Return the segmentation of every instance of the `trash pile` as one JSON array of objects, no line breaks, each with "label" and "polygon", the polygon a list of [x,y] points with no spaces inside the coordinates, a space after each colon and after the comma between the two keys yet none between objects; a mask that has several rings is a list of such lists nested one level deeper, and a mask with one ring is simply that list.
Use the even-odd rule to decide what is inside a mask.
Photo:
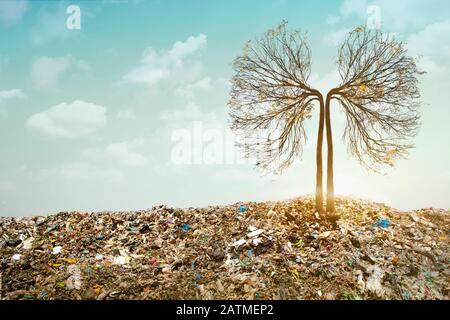
[{"label": "trash pile", "polygon": [[48,216],[20,218],[0,218],[0,295],[2,299],[289,299],[449,299],[450,270],[448,245],[449,211],[432,208],[409,212],[398,211],[384,205],[351,198],[338,198],[336,202],[337,222],[329,222],[323,214],[314,213],[314,198],[304,197],[287,201],[259,203],[239,203],[234,205],[203,208],[175,209],[163,205],[146,210],[127,212],[66,212]]}]

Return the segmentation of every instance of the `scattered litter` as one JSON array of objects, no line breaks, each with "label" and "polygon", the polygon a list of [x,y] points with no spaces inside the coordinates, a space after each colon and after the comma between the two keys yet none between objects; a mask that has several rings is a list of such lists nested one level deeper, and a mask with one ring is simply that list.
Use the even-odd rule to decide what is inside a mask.
[{"label": "scattered litter", "polygon": [[70,290],[80,290],[81,288],[81,271],[79,267],[80,266],[74,265],[70,265],[67,270],[70,275],[70,277],[66,280],[67,288]]},{"label": "scattered litter", "polygon": [[366,288],[366,284],[363,279],[363,274],[361,270],[357,270],[356,272],[357,280],[357,284],[359,289],[361,293],[364,293]]},{"label": "scattered litter", "polygon": [[324,232],[320,234],[319,233],[318,239],[325,239],[329,237],[332,233],[332,231],[327,231],[325,232]]},{"label": "scattered litter", "polygon": [[67,259],[63,259],[68,263],[71,264],[75,264],[77,261],[77,259],[73,258],[65,258]]},{"label": "scattered litter", "polygon": [[258,230],[255,230],[247,234],[248,239],[249,238],[253,238],[256,237],[260,235],[265,231],[261,229],[256,229]]},{"label": "scattered litter", "polygon": [[246,240],[242,239],[241,239],[237,241],[232,244],[232,246],[237,247],[237,248],[246,243]]},{"label": "scattered litter", "polygon": [[374,294],[379,297],[382,297],[384,292],[381,282],[384,276],[384,271],[377,266],[374,266],[369,268],[368,272],[370,272],[370,275],[366,283],[366,289]]},{"label": "scattered litter", "polygon": [[390,220],[388,219],[378,219],[374,225],[376,227],[384,228],[388,228],[391,224]]},{"label": "scattered litter", "polygon": [[243,267],[247,267],[250,263],[250,259],[248,257],[244,257],[240,262],[241,266]]},{"label": "scattered litter", "polygon": [[33,245],[34,238],[32,237],[30,238],[29,238],[23,241],[22,245],[23,247],[23,249],[27,250],[31,250]]},{"label": "scattered litter", "polygon": [[52,225],[51,225],[45,230],[44,235],[46,235],[59,228],[59,224],[54,224]]},{"label": "scattered litter", "polygon": [[17,261],[21,259],[21,255],[19,254],[14,254],[12,257],[12,259]]},{"label": "scattered litter", "polygon": [[96,240],[99,240],[100,241],[105,239],[105,236],[101,234],[96,236]]},{"label": "scattered litter", "polygon": [[253,246],[257,247],[262,241],[262,239],[260,238],[256,238],[252,239],[252,242]]},{"label": "scattered litter", "polygon": [[182,231],[185,232],[189,231],[190,229],[190,228],[189,224],[185,224],[187,223],[181,225],[181,227]]},{"label": "scattered litter", "polygon": [[115,256],[113,262],[114,260],[114,264],[120,265],[124,265],[128,263],[130,261],[130,257],[126,256]]},{"label": "scattered litter", "polygon": [[351,198],[336,198],[337,223],[329,221],[326,213],[316,213],[313,196],[286,201],[259,203],[241,203],[228,206],[212,206],[204,208],[174,209],[163,205],[140,211],[87,213],[83,212],[69,212],[41,217],[9,218],[0,216],[0,267],[2,274],[2,295],[7,299],[32,299],[45,300],[68,299],[221,299],[346,299],[350,300],[369,299],[409,300],[414,299],[449,299],[448,282],[449,259],[448,236],[450,214],[447,210],[430,208],[408,212],[397,211],[384,205]]},{"label": "scattered litter", "polygon": [[62,249],[62,247],[60,246],[55,246],[54,248],[53,246],[52,253],[54,255],[56,255],[60,253]]},{"label": "scattered litter", "polygon": [[239,207],[239,212],[242,213],[247,211],[249,209],[247,207],[242,205],[242,206]]},{"label": "scattered litter", "polygon": [[95,293],[98,294],[100,293],[103,287],[103,285],[98,284],[94,285],[94,289],[93,287]]},{"label": "scattered litter", "polygon": [[405,300],[411,300],[411,295],[409,291],[403,291],[402,294],[402,299]]}]

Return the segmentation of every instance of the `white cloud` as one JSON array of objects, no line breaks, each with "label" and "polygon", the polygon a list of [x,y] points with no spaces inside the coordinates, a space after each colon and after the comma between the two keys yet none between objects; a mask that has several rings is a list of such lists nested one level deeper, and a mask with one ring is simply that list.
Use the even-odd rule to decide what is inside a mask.
[{"label": "white cloud", "polygon": [[134,149],[136,149],[144,144],[144,139],[140,137],[129,141],[126,141],[115,143],[108,144],[104,149],[89,149],[84,151],[84,157],[91,162],[102,164],[110,164],[127,166],[132,167],[137,167],[145,165],[148,162],[145,156]]},{"label": "white cloud", "polygon": [[328,46],[337,46],[341,44],[345,38],[346,34],[351,31],[349,28],[343,28],[336,30],[330,31],[326,33],[325,34],[323,38],[323,43]]},{"label": "white cloud", "polygon": [[167,111],[161,112],[160,117],[165,122],[172,127],[179,127],[184,125],[189,124],[193,121],[201,121],[209,125],[218,125],[219,121],[218,116],[213,112],[205,112],[201,111],[198,105],[194,103],[190,102],[185,105],[184,109],[179,109],[172,111]]},{"label": "white cloud", "polygon": [[122,79],[124,83],[142,83],[152,85],[163,79],[167,78],[170,74],[170,70],[164,67],[155,65],[145,65],[145,64],[141,66],[133,69],[125,75],[124,75]]},{"label": "white cloud", "polygon": [[41,133],[54,136],[69,138],[75,138],[90,134],[106,125],[106,108],[92,103],[76,100],[71,103],[62,103],[52,107],[42,112],[33,115],[29,117],[26,123],[27,127]]},{"label": "white cloud", "polygon": [[146,158],[141,154],[137,152],[131,150],[134,146],[142,144],[144,140],[140,139],[130,142],[126,141],[121,143],[109,144],[105,151],[106,155],[111,157],[115,159],[120,164],[128,166],[143,166],[146,162]]},{"label": "white cloud", "polygon": [[340,6],[341,22],[345,18],[353,16],[358,16],[361,20],[361,24],[365,24],[368,16],[367,11],[368,6],[376,6],[380,8],[381,22],[383,28],[387,28],[398,32],[403,31],[409,28],[423,28],[428,22],[430,17],[437,19],[445,19],[448,15],[448,2],[441,0],[431,0],[427,1],[417,0],[399,0],[395,1],[389,0],[375,0],[371,1],[363,0],[344,0]]},{"label": "white cloud", "polygon": [[90,67],[89,63],[84,60],[78,60],[76,63],[76,67],[80,70],[84,71],[88,71],[91,70],[91,65]]},{"label": "white cloud", "polygon": [[66,12],[67,6],[68,5],[65,1],[61,1],[56,4],[49,6],[38,11],[36,19],[36,24],[31,31],[31,40],[34,45],[41,45],[46,44],[54,40],[63,40],[72,35],[78,34],[67,28],[65,23],[68,16]]},{"label": "white cloud", "polygon": [[8,101],[9,100],[16,98],[25,98],[25,96],[21,89],[12,89],[10,90],[6,90],[0,91],[0,105]]},{"label": "white cloud", "polygon": [[212,87],[211,83],[211,79],[210,77],[206,77],[198,81],[192,85],[196,88],[203,89],[210,89]]},{"label": "white cloud", "polygon": [[406,42],[409,51],[415,55],[421,55],[429,57],[436,61],[438,63],[443,63],[447,62],[450,55],[450,43],[446,40],[450,38],[450,19],[445,21],[437,22],[428,25],[421,31],[408,37]]},{"label": "white cloud", "polygon": [[183,42],[177,41],[170,50],[158,52],[151,48],[146,49],[143,55],[140,65],[134,68],[124,75],[119,83],[119,84],[128,83],[137,83],[149,85],[153,85],[164,79],[168,78],[184,65],[185,60],[190,56],[202,49],[206,46],[206,37],[203,33],[196,36],[192,36]]},{"label": "white cloud", "polygon": [[341,81],[341,79],[338,71],[336,68],[331,71],[325,74],[320,76],[317,74],[312,74],[310,78],[310,83],[313,87],[317,89],[325,95],[330,90],[340,85]]},{"label": "white cloud", "polygon": [[58,175],[69,181],[99,180],[111,183],[118,183],[123,181],[125,176],[121,167],[139,167],[147,164],[147,158],[134,150],[144,143],[144,139],[140,137],[133,140],[116,143],[112,143],[103,148],[91,149],[87,149],[82,152],[82,158],[78,160],[50,169],[44,169],[39,172],[42,177]]},{"label": "white cloud", "polygon": [[192,99],[194,95],[194,91],[197,90],[207,90],[212,88],[212,79],[209,77],[205,77],[193,83],[178,87],[175,92],[176,94],[180,96],[188,99]]},{"label": "white cloud", "polygon": [[48,170],[44,170],[41,172],[49,174],[56,173],[60,175],[64,178],[71,181],[74,180],[80,180],[99,179],[114,183],[119,182],[123,180],[123,175],[121,171],[117,169],[113,168],[105,168],[97,166],[87,162],[74,162],[61,166],[60,168]]},{"label": "white cloud", "polygon": [[354,14],[364,17],[366,15],[367,1],[365,0],[344,0],[340,8],[340,14],[344,16],[348,16]]},{"label": "white cloud", "polygon": [[41,57],[37,58],[33,61],[31,74],[33,82],[40,87],[48,87],[56,84],[59,78],[69,67],[72,62],[72,58],[69,54],[68,56],[58,57],[53,58],[47,57]]},{"label": "white cloud", "polygon": [[133,110],[129,109],[125,110],[121,110],[116,113],[116,118],[122,120],[135,120],[136,118],[136,116]]},{"label": "white cloud", "polygon": [[385,0],[377,0],[369,4],[379,6],[381,10],[381,20],[383,26],[395,31],[399,32],[399,31],[403,32],[411,28],[422,28],[429,23],[431,16],[435,20],[444,19],[448,17],[448,9],[449,11],[448,1],[442,0],[430,0],[426,1],[418,0],[399,0],[395,1]]},{"label": "white cloud", "polygon": [[446,20],[427,25],[423,30],[409,36],[406,41],[406,45],[410,54],[417,58],[417,62],[418,66],[421,70],[426,72],[424,79],[432,80],[436,85],[432,86],[435,90],[439,90],[440,86],[444,87],[449,80],[450,64],[448,58],[450,55],[450,44],[444,40],[450,38],[450,20]]},{"label": "white cloud", "polygon": [[336,25],[340,20],[340,16],[328,16],[326,20],[326,23],[329,25]]},{"label": "white cloud", "polygon": [[83,71],[89,70],[90,68],[89,64],[83,60],[77,60],[71,55],[65,55],[67,56],[55,57],[41,57],[35,58],[32,64],[31,76],[33,81],[36,86],[43,88],[47,88],[52,86],[56,84],[63,74],[73,67]]},{"label": "white cloud", "polygon": [[184,43],[179,41],[174,44],[172,48],[169,52],[169,58],[177,64],[181,64],[186,57],[206,47],[207,38],[205,34],[200,34],[197,36],[192,36],[188,38]]},{"label": "white cloud", "polygon": [[4,1],[0,1],[0,20],[5,23],[9,23],[17,21],[21,19],[27,10],[28,8],[28,2],[25,0],[2,0]]}]

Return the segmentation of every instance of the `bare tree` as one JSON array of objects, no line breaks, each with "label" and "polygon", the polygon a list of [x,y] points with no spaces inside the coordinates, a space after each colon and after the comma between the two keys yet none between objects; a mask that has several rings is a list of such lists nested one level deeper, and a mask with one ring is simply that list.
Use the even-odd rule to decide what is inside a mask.
[{"label": "bare tree", "polygon": [[348,146],[348,151],[365,167],[372,170],[378,171],[385,165],[393,165],[395,160],[406,157],[409,149],[413,147],[410,140],[416,133],[419,126],[419,118],[420,96],[417,76],[423,73],[418,70],[415,60],[408,55],[403,43],[398,41],[393,37],[378,30],[369,30],[363,27],[359,27],[348,34],[339,50],[338,59],[338,68],[342,81],[340,85],[328,92],[325,104],[325,113],[328,151],[327,166],[327,212],[334,212],[333,155],[333,146],[330,113],[330,103],[332,99],[337,100],[344,112],[346,119],[346,124],[343,137]]},{"label": "bare tree", "polygon": [[244,140],[238,145],[244,149],[246,156],[256,158],[258,167],[278,173],[286,169],[297,157],[301,155],[303,146],[306,141],[306,134],[303,122],[311,117],[314,101],[319,102],[320,109],[316,156],[317,171],[316,176],[316,210],[322,213],[323,207],[322,174],[322,147],[324,124],[324,104],[322,94],[308,85],[311,67],[310,50],[306,42],[305,35],[296,30],[287,30],[285,20],[277,28],[271,29],[253,41],[247,42],[242,55],[237,57],[234,62],[234,73],[229,103],[229,113],[232,121],[231,128]]},{"label": "bare tree", "polygon": [[246,44],[243,54],[234,60],[235,71],[229,104],[233,130],[245,139],[239,144],[245,151],[246,156],[256,158],[260,167],[267,170],[280,172],[287,168],[301,154],[306,138],[304,121],[312,116],[313,102],[318,102],[320,108],[316,155],[316,211],[323,212],[322,173],[322,151],[324,123],[326,127],[327,149],[327,213],[335,212],[334,199],[333,145],[330,105],[333,98],[340,104],[347,120],[343,136],[349,151],[363,166],[371,170],[378,171],[385,165],[393,166],[395,160],[406,157],[413,145],[410,141],[419,128],[419,118],[420,97],[417,76],[422,73],[418,70],[415,60],[407,54],[404,44],[378,30],[368,30],[361,26],[349,33],[339,50],[338,59],[338,68],[342,81],[340,85],[328,92],[325,102],[321,93],[307,84],[311,69],[310,51],[304,35],[298,31],[286,29],[286,22],[270,30],[254,41]]}]

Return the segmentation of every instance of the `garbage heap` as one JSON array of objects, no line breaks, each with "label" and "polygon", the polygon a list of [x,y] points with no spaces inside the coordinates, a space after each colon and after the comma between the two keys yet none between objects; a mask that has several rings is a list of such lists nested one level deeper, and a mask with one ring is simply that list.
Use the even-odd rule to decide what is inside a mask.
[{"label": "garbage heap", "polygon": [[408,212],[399,211],[384,205],[357,199],[343,198],[336,199],[337,222],[330,223],[324,214],[314,213],[314,198],[306,197],[281,202],[248,203],[202,208],[175,209],[162,205],[147,210],[124,212],[64,212],[53,215],[21,218],[0,218],[0,299],[264,299],[449,299],[449,253],[448,249],[449,211],[431,208]]}]

